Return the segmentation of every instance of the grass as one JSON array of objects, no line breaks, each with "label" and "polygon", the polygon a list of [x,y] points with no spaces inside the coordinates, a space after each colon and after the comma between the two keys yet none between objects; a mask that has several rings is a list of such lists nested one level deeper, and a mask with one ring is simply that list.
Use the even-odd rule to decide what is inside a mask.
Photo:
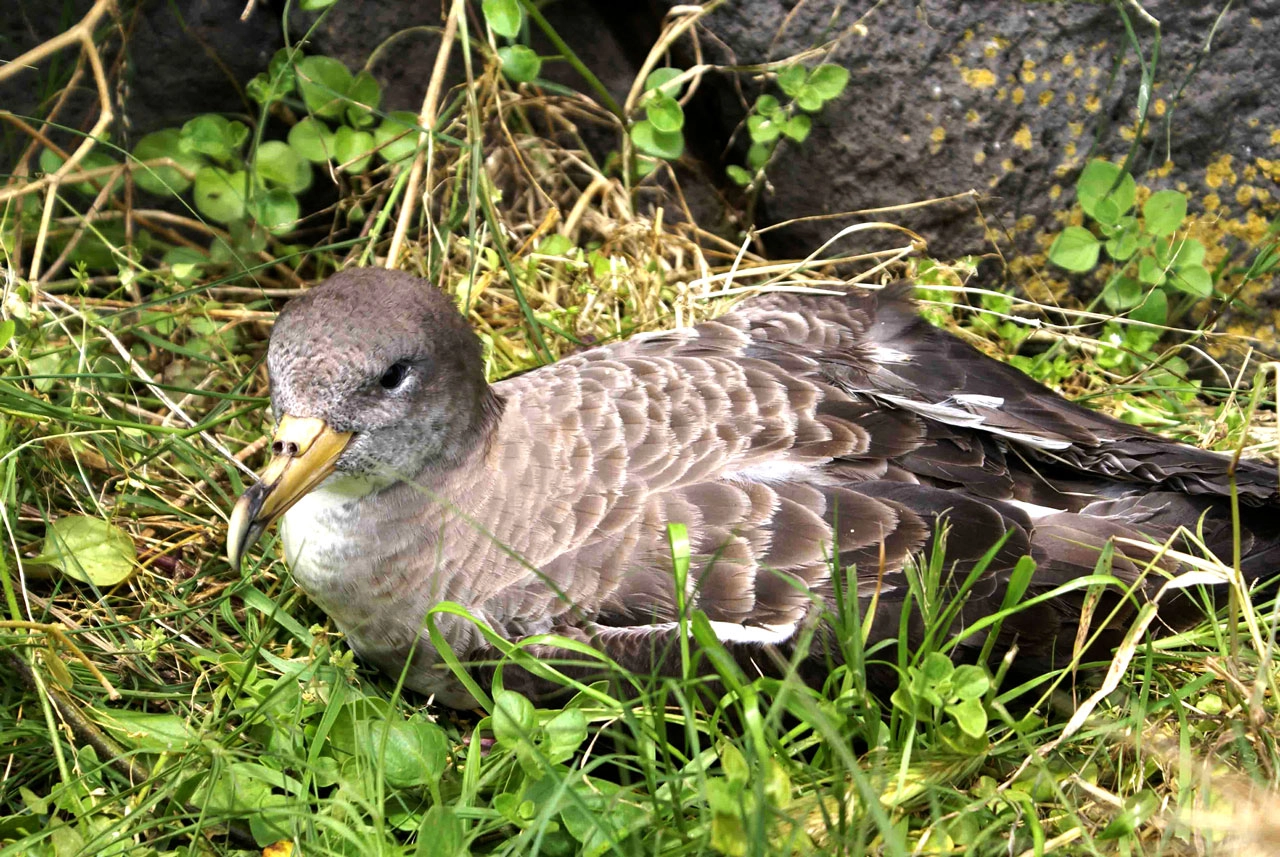
[{"label": "grass", "polygon": [[[976,287],[971,259],[945,265],[913,255],[912,236],[885,223],[866,236],[890,247],[861,257],[770,261],[698,229],[673,194],[658,196],[654,178],[636,187],[596,163],[572,135],[588,122],[624,133],[615,115],[580,99],[511,90],[477,53],[474,85],[443,94],[442,145],[421,175],[432,217],[407,206],[410,170],[385,165],[342,187],[338,199],[255,252],[184,264],[118,239],[109,228],[124,223],[168,247],[202,248],[230,234],[172,209],[146,209],[121,196],[20,192],[6,201],[4,313],[13,337],[0,355],[0,489],[4,502],[5,620],[0,623],[0,855],[221,855],[257,853],[322,855],[583,854],[1133,854],[1266,853],[1280,837],[1274,604],[1237,599],[1227,620],[1156,642],[1138,635],[1120,650],[1109,674],[1067,667],[1028,686],[1010,686],[1002,663],[992,671],[950,665],[946,627],[961,595],[945,583],[943,552],[922,563],[916,594],[938,631],[919,649],[898,640],[869,651],[853,603],[836,605],[832,622],[848,661],[816,689],[792,679],[747,679],[723,654],[696,614],[686,617],[694,640],[685,679],[620,676],[628,695],[602,683],[543,709],[495,685],[480,711],[454,713],[399,694],[395,679],[362,670],[323,616],[293,586],[272,539],[239,576],[221,558],[226,510],[264,460],[266,373],[261,360],[272,312],[307,281],[346,264],[378,261],[398,241],[400,263],[456,294],[486,343],[491,378],[505,377],[587,344],[716,315],[748,291],[915,278],[929,317],[1074,396],[1202,444],[1274,455],[1241,377],[1214,394],[1147,362],[1109,363],[1096,318],[1082,311],[1022,304]],[[862,665],[893,663],[907,679],[891,701],[868,694]],[[558,146],[535,132],[548,116],[569,132]],[[1078,586],[1096,591],[1109,579],[1105,565]],[[1203,558],[1203,571],[1229,578],[1230,564]],[[691,669],[697,657],[711,660],[715,684]],[[78,534],[61,521],[99,521]],[[77,253],[90,238],[107,256]],[[18,167],[8,188],[29,187]]]}]

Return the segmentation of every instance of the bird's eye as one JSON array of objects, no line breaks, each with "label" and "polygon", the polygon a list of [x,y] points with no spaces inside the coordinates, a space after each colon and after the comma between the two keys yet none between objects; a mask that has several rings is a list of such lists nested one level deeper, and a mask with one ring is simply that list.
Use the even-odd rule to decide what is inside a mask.
[{"label": "bird's eye", "polygon": [[407,377],[409,368],[407,364],[403,361],[397,361],[388,367],[379,379],[379,383],[381,387],[387,390],[394,390],[400,387],[404,382]]}]

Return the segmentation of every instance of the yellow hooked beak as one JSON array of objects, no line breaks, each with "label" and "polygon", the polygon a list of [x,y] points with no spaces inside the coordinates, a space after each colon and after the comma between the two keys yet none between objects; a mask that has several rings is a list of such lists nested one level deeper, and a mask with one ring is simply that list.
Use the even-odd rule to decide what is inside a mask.
[{"label": "yellow hooked beak", "polygon": [[230,516],[227,540],[227,558],[234,569],[239,570],[243,554],[256,543],[268,526],[333,472],[336,461],[350,440],[352,432],[336,432],[322,420],[310,417],[302,418],[284,415],[278,424],[272,443],[273,457],[260,475],[260,481],[247,489],[237,502]]}]

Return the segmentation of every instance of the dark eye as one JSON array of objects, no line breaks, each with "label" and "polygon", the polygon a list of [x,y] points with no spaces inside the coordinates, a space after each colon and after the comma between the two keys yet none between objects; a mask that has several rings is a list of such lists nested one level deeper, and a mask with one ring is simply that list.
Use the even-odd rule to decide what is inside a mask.
[{"label": "dark eye", "polygon": [[388,367],[379,379],[379,383],[381,387],[387,390],[394,390],[400,387],[406,379],[409,369],[408,365],[402,361],[397,361]]}]

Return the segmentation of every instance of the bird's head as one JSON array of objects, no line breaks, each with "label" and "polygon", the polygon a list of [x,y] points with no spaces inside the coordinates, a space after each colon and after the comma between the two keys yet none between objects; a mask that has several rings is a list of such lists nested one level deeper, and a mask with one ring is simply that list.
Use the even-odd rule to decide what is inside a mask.
[{"label": "bird's head", "polygon": [[456,466],[481,441],[498,405],[485,380],[480,342],[447,295],[408,273],[378,269],[352,269],[335,275],[288,304],[277,319],[267,350],[272,406],[277,422],[269,464],[232,510],[227,553],[233,567],[274,520],[334,472],[385,484]]}]

